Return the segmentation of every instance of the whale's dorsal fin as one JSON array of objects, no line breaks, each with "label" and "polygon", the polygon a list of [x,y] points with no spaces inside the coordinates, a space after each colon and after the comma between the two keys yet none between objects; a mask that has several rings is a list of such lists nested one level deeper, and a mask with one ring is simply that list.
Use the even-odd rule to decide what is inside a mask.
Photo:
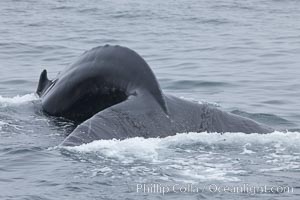
[{"label": "whale's dorsal fin", "polygon": [[37,90],[36,92],[39,96],[43,96],[42,95],[51,84],[52,82],[48,79],[47,74],[47,70],[44,69],[41,74],[40,77]]}]

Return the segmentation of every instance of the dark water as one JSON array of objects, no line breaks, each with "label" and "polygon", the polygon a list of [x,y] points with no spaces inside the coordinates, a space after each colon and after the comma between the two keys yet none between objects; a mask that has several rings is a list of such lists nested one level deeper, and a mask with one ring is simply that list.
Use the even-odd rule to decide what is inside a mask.
[{"label": "dark water", "polygon": [[[293,0],[246,0],[242,1],[228,0],[203,1],[191,0],[174,1],[116,0],[109,1],[95,0],[50,0],[7,0],[0,3],[0,199],[44,199],[222,199],[299,199],[300,193],[300,38],[300,2]],[[189,99],[212,103],[227,111],[252,118],[276,128],[278,131],[265,135],[230,134],[185,133],[162,139],[152,139],[134,138],[122,141],[113,140],[96,142],[68,149],[56,148],[73,127],[72,123],[46,116],[41,113],[39,100],[34,94],[40,72],[46,67],[52,78],[61,70],[76,59],[84,51],[105,43],[125,45],[135,50],[145,58],[157,76],[164,91]],[[225,190],[243,186],[243,192]],[[192,185],[193,191],[186,189]]]}]

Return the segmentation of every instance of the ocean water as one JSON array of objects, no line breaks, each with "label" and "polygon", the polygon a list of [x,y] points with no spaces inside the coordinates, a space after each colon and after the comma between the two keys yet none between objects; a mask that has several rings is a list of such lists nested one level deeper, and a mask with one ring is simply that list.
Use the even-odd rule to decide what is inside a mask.
[{"label": "ocean water", "polygon": [[[202,0],[164,0],[109,0],[7,0],[0,2],[0,200],[11,200],[124,199],[291,199],[300,199],[300,2],[295,0]],[[70,64],[85,50],[104,44],[119,44],[133,49],[143,56],[155,73],[164,92],[192,100],[213,103],[221,109],[254,119],[275,128],[276,132],[264,135],[236,133],[179,133],[175,136],[164,138],[132,138],[121,141],[117,140],[97,141],[88,144],[70,148],[57,147],[75,126],[72,122],[43,115],[38,97],[34,94],[41,71],[46,68],[52,78],[66,66]]]}]

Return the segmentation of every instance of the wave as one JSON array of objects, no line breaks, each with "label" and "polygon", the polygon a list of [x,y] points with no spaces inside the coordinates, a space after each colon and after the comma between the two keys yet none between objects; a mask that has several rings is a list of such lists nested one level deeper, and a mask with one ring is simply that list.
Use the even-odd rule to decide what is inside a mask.
[{"label": "wave", "polygon": [[[164,180],[164,178],[173,177],[173,181],[194,183],[214,181],[236,182],[242,180],[246,176],[253,176],[253,170],[258,174],[268,172],[277,172],[281,171],[293,173],[299,169],[300,151],[300,132],[279,132],[277,131],[269,134],[221,133],[209,133],[205,132],[199,133],[194,132],[177,134],[177,135],[164,138],[144,138],[138,137],[121,140],[100,140],[74,147],[59,147],[65,155],[69,156],[76,160],[83,162],[90,162],[98,169],[102,170],[103,166],[110,166],[111,170],[117,173],[127,173],[131,176],[139,174],[143,176],[145,171]],[[249,160],[256,164],[249,166]]]},{"label": "wave", "polygon": [[6,125],[7,125],[7,123],[3,121],[0,121],[0,131],[1,131],[3,126]]},{"label": "wave", "polygon": [[143,159],[147,158],[152,159],[158,156],[159,149],[175,148],[185,146],[192,146],[199,143],[199,146],[222,145],[233,146],[231,145],[240,146],[244,153],[249,153],[251,150],[244,149],[250,144],[265,146],[287,146],[285,147],[300,149],[300,132],[281,132],[277,131],[268,134],[260,134],[252,133],[254,134],[236,133],[209,133],[205,132],[199,133],[194,132],[177,134],[177,135],[164,138],[149,138],[147,139],[140,137],[131,138],[123,140],[111,139],[113,140],[100,140],[74,147],[65,147],[67,150],[84,153],[91,152],[98,152],[108,157],[113,157],[122,159],[128,156],[131,156]]},{"label": "wave", "polygon": [[19,95],[12,97],[4,97],[0,95],[0,106],[4,106],[4,107],[12,105],[17,105],[27,103],[38,99],[37,95],[34,93],[29,93],[31,94],[26,94],[21,96]]}]

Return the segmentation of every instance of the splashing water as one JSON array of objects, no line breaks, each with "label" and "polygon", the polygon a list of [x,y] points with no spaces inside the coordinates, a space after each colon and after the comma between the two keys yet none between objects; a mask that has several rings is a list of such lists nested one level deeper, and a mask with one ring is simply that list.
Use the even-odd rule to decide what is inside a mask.
[{"label": "splashing water", "polygon": [[284,146],[288,148],[293,148],[300,149],[300,133],[296,132],[280,132],[276,131],[269,134],[263,134],[227,133],[206,133],[208,132],[197,133],[193,132],[189,133],[183,133],[163,138],[149,138],[147,139],[139,137],[131,138],[123,140],[119,140],[115,139],[111,140],[100,140],[74,147],[62,147],[64,148],[73,151],[85,153],[90,152],[100,152],[106,156],[110,157],[114,157],[122,159],[131,156],[142,159],[147,158],[157,158],[160,149],[164,149],[178,147],[183,147],[189,145],[198,145],[201,149],[203,146],[224,145],[236,145],[240,147],[243,147],[244,153],[256,153],[246,148],[252,146],[252,144],[256,146],[263,146],[267,145],[269,146],[280,147]]},{"label": "splashing water", "polygon": [[0,96],[0,106],[5,107],[14,105],[18,105],[27,103],[38,99],[37,95],[34,93],[30,93],[32,94],[26,94],[22,96],[18,95],[13,97],[4,97]]}]

